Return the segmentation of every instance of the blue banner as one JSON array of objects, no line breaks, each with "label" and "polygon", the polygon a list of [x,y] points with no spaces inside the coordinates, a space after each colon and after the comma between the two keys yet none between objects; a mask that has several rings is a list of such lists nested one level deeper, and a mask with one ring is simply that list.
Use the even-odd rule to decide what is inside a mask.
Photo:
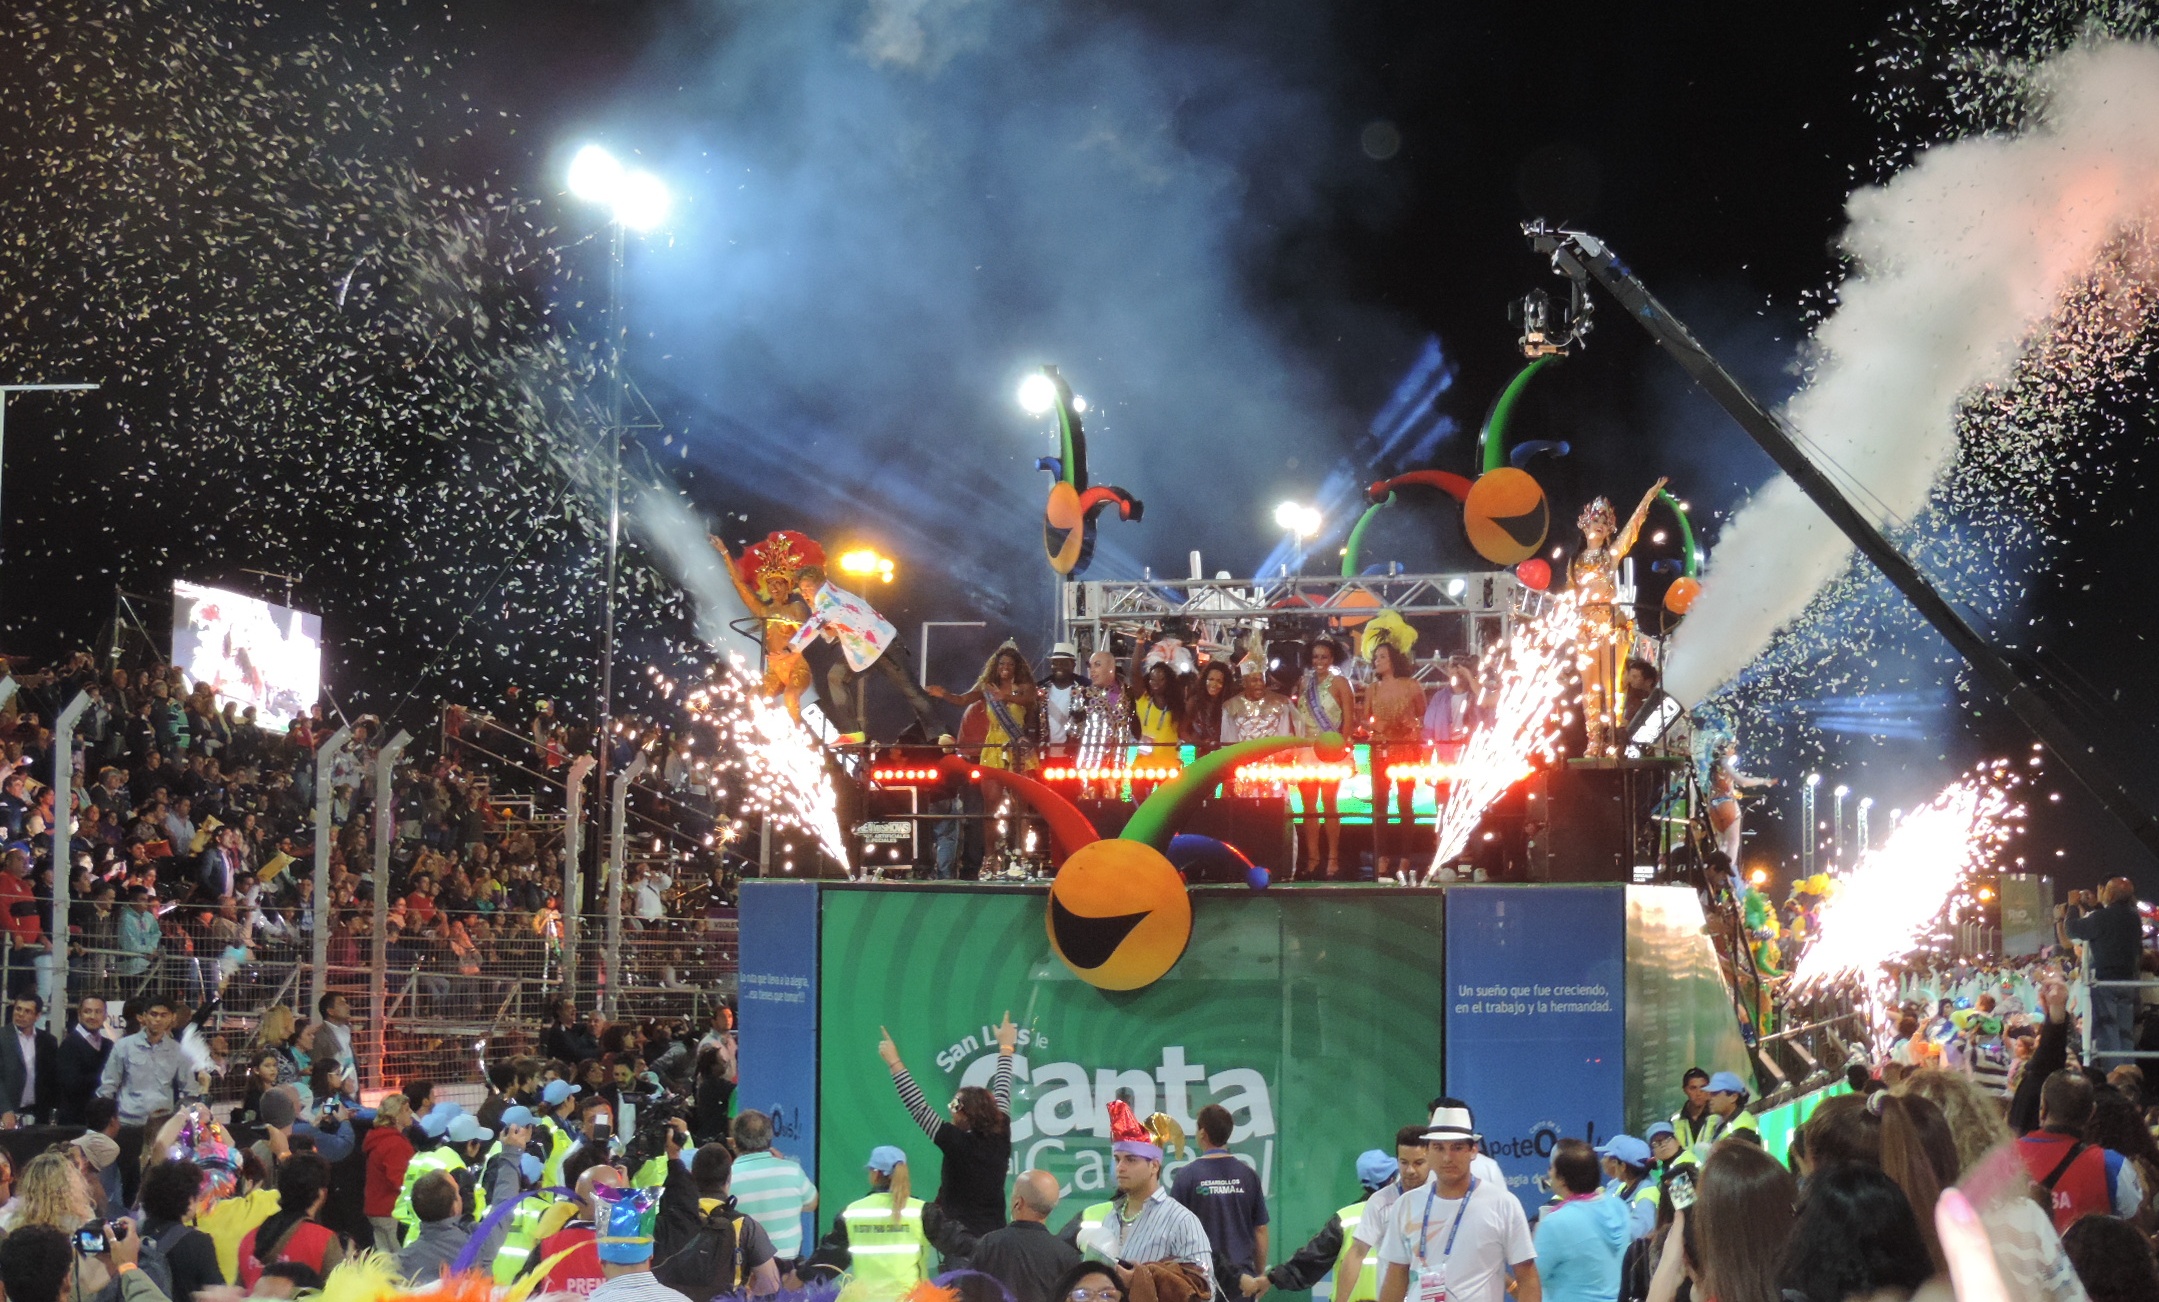
[{"label": "blue banner", "polygon": [[817,1179],[817,1063],[819,991],[818,982],[820,890],[815,883],[749,879],[740,888],[738,1004],[739,1078],[734,1110],[757,1109],[773,1117],[775,1151],[801,1164],[814,1183]]},{"label": "blue banner", "polygon": [[1506,1174],[1509,1187],[1533,1216],[1549,1195],[1540,1183],[1557,1139],[1572,1137],[1602,1143],[1624,1126],[1624,1027],[1625,894],[1621,886],[1457,886],[1447,890],[1445,1074],[1448,1093],[1471,1105],[1487,1152]]}]

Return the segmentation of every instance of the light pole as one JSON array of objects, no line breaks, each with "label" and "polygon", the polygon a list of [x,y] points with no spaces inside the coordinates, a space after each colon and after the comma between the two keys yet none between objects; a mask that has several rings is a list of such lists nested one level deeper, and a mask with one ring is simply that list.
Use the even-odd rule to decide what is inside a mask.
[{"label": "light pole", "polygon": [[647,232],[657,227],[667,216],[671,199],[663,182],[650,172],[628,168],[599,145],[586,145],[572,157],[567,176],[568,189],[581,200],[608,208],[610,219],[610,255],[607,314],[610,340],[607,412],[608,502],[601,678],[595,748],[598,798],[605,809],[610,777],[609,752],[612,727],[612,678],[616,644],[616,616],[621,515],[621,448],[625,422],[624,345],[621,293],[627,231]]},{"label": "light pole", "polygon": [[1833,852],[1835,868],[1841,872],[1846,866],[1845,801],[1850,792],[1848,785],[1840,784],[1833,791]]},{"label": "light pole", "polygon": [[1806,777],[1802,792],[1802,822],[1804,829],[1801,872],[1802,881],[1814,875],[1819,839],[1816,793],[1821,781],[1820,773],[1810,773]]},{"label": "light pole", "polygon": [[48,392],[97,390],[101,386],[94,383],[25,383],[21,384],[0,384],[0,467],[4,467],[5,414],[7,398],[15,392]]},{"label": "light pole", "polygon": [[1870,847],[1870,811],[1875,802],[1872,797],[1863,797],[1858,804],[1856,816],[1855,849],[1855,860],[1865,855]]}]

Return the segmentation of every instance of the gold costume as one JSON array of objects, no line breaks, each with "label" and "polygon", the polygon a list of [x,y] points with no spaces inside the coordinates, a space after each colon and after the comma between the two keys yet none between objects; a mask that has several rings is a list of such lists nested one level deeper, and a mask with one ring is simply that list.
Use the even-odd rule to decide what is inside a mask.
[{"label": "gold costume", "polygon": [[1584,508],[1577,522],[1586,542],[1569,563],[1569,581],[1577,603],[1576,658],[1582,685],[1581,701],[1586,733],[1585,758],[1613,758],[1619,754],[1615,723],[1620,675],[1633,635],[1633,622],[1618,603],[1618,568],[1637,540],[1648,510],[1666,481],[1661,479],[1648,492],[1623,527],[1616,528],[1612,503],[1600,496]]}]

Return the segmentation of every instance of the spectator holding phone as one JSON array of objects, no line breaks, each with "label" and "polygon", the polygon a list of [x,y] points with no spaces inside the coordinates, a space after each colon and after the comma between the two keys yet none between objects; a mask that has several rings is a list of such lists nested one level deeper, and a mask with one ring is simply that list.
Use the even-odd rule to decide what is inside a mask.
[{"label": "spectator holding phone", "polygon": [[28,1226],[9,1235],[0,1245],[0,1286],[12,1302],[54,1302],[93,1291],[77,1276],[80,1270],[95,1263],[118,1282],[118,1302],[170,1302],[167,1296],[139,1266],[140,1241],[132,1222],[124,1219],[109,1224],[102,1253],[86,1254],[78,1264],[75,1244],[68,1234],[49,1226]]}]

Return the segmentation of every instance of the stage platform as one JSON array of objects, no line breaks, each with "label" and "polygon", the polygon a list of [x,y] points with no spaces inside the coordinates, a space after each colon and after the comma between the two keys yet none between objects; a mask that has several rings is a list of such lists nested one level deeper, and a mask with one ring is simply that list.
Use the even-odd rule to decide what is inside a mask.
[{"label": "stage platform", "polygon": [[1162,1108],[1190,1129],[1199,1106],[1220,1101],[1238,1122],[1232,1148],[1260,1170],[1282,1243],[1302,1242],[1357,1193],[1353,1157],[1426,1117],[1433,1097],[1449,1092],[1469,1099],[1513,1192],[1531,1202],[1556,1139],[1638,1130],[1677,1107],[1686,1068],[1751,1070],[1696,894],[1685,887],[1613,885],[1194,887],[1192,941],[1168,975],[1142,990],[1110,994],[1083,982],[1049,949],[1044,886],[751,881],[742,887],[741,1105],[777,1112],[783,1150],[813,1165],[832,1209],[843,1206],[870,1148],[887,1142],[907,1149],[919,1188],[934,1188],[939,1157],[902,1109],[876,1052],[880,1027],[888,1027],[921,1087],[939,1102],[962,1084],[986,1083],[995,1063],[992,1029],[1008,1009],[1024,1031],[1015,1097],[1015,1164],[1052,1170],[1080,1205],[1102,1198],[1110,1183],[1105,1104],[1128,1088],[1141,1112]]}]

